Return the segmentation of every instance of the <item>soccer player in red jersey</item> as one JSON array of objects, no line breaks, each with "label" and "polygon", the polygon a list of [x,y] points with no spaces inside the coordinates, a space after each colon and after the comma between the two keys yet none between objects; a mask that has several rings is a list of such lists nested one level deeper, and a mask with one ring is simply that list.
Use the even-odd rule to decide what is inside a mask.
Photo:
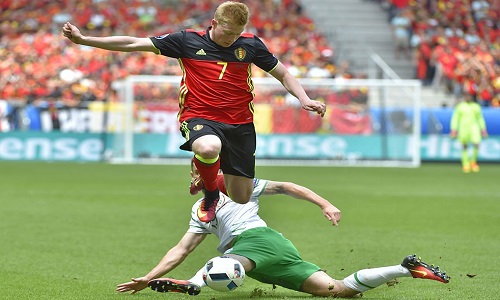
[{"label": "soccer player in red jersey", "polygon": [[323,117],[327,108],[324,103],[310,99],[298,81],[268,49],[258,37],[244,31],[249,19],[249,8],[243,3],[228,1],[219,5],[208,29],[201,31],[188,29],[155,37],[110,36],[106,37],[85,36],[72,23],[65,23],[62,29],[63,35],[75,43],[108,50],[125,52],[140,51],[151,52],[177,59],[183,72],[179,96],[179,113],[180,131],[187,141],[179,148],[194,152],[194,161],[202,179],[199,186],[192,186],[193,194],[200,188],[205,188],[205,197],[198,211],[198,218],[204,222],[210,222],[215,216],[215,209],[219,196],[217,185],[217,175],[220,168],[223,172],[228,194],[237,203],[244,204],[248,202],[252,193],[255,168],[256,135],[253,120],[253,84],[251,78],[251,63],[267,72],[280,81],[287,91],[298,99],[303,109],[316,112]]}]

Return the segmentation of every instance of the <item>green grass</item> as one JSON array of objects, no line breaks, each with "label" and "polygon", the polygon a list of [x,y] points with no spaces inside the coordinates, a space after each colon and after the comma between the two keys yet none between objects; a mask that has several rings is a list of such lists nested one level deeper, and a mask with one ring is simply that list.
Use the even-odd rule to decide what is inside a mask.
[{"label": "green grass", "polygon": [[[428,261],[439,265],[453,277],[448,285],[426,280],[404,278],[394,287],[383,286],[365,293],[362,299],[494,299],[499,293],[497,260],[500,247],[500,196],[499,165],[483,165],[480,174],[461,174],[459,164],[427,164],[418,169],[315,167],[257,167],[257,176],[265,179],[296,182],[309,187],[328,199],[342,211],[343,218],[340,227],[334,228],[325,219],[318,208],[308,203],[283,196],[272,196],[261,199],[261,215],[270,225],[292,240],[305,258],[326,269],[335,278],[340,279],[361,268],[398,264],[406,254],[416,253]],[[143,275],[177,242],[187,229],[190,207],[197,198],[188,194],[188,166],[119,165],[17,162],[0,162],[0,299],[191,299],[188,295],[163,294],[145,290],[135,295],[119,294],[114,291],[115,285]],[[249,278],[242,287],[231,293],[220,293],[206,289],[195,299],[249,299],[254,289],[263,288],[262,299],[312,299],[308,295],[259,283]],[[168,275],[177,278],[189,278],[208,259],[217,255],[215,237],[209,237],[187,260]]]}]

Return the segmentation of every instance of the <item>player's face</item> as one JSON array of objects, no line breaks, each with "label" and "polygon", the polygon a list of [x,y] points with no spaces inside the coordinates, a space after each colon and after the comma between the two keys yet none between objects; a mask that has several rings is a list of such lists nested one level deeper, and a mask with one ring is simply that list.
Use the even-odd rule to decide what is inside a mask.
[{"label": "player's face", "polygon": [[211,38],[214,42],[223,47],[230,47],[239,37],[244,30],[245,26],[240,26],[227,23],[222,24],[213,19],[212,22]]}]

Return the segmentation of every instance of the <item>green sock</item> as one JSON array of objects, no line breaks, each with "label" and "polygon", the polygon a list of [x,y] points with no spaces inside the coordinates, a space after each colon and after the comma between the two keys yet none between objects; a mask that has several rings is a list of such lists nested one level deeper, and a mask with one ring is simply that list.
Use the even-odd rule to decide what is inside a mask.
[{"label": "green sock", "polygon": [[477,161],[478,153],[479,149],[476,147],[473,148],[473,149],[471,161],[472,163],[476,163]]},{"label": "green sock", "polygon": [[462,163],[462,166],[465,167],[469,166],[469,161],[468,152],[465,148],[465,150],[462,150],[462,155],[461,159]]}]

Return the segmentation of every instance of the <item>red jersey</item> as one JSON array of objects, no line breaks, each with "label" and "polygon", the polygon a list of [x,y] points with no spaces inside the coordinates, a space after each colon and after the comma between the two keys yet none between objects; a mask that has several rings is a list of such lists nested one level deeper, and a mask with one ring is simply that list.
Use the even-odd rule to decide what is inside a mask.
[{"label": "red jersey", "polygon": [[268,72],[272,71],[279,64],[277,59],[259,38],[252,34],[244,33],[229,47],[222,47],[212,41],[209,35],[210,27],[204,31],[187,30],[150,38],[161,54],[168,57],[177,58],[183,73],[180,85],[179,102],[179,112],[178,117],[180,122],[193,118],[202,118],[228,124],[243,124],[253,122],[253,91],[254,87],[251,78],[251,63]]}]

